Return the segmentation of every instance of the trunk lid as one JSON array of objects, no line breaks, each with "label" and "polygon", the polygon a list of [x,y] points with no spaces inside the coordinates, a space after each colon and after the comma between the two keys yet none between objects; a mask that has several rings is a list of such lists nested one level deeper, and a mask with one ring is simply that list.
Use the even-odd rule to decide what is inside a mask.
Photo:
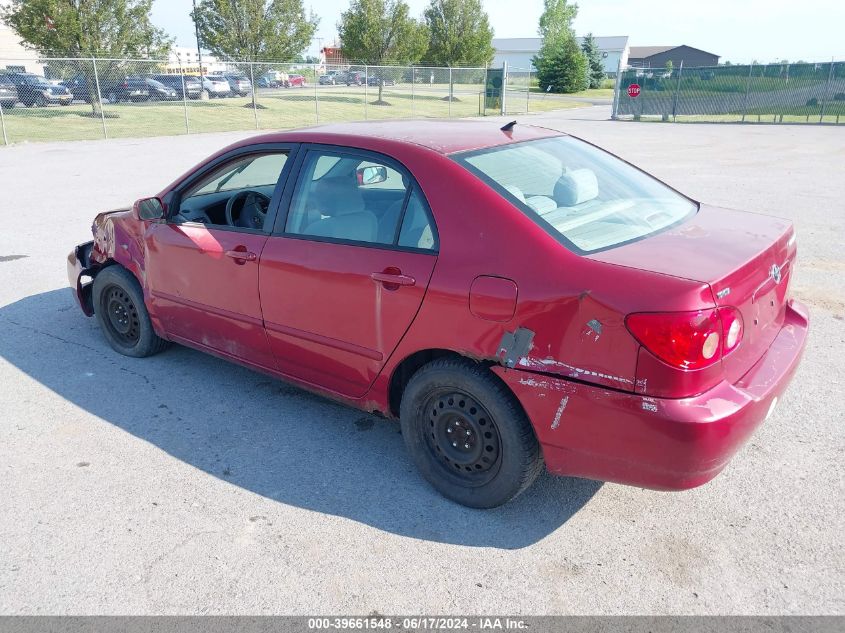
[{"label": "trunk lid", "polygon": [[594,260],[646,270],[705,283],[711,287],[715,305],[736,307],[743,317],[744,333],[740,346],[724,358],[723,366],[727,380],[734,382],[747,372],[767,350],[783,326],[788,289],[793,271],[796,248],[792,223],[784,219],[702,205],[698,213],[687,221],[673,228],[638,241],[588,256]]}]

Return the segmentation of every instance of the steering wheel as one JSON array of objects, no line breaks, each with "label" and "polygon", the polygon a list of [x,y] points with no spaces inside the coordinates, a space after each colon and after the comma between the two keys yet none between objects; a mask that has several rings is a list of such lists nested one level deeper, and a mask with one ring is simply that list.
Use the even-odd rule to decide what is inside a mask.
[{"label": "steering wheel", "polygon": [[[269,197],[259,191],[249,190],[243,190],[230,197],[226,204],[225,213],[226,223],[230,226],[244,228],[261,229],[264,224],[269,206],[271,201]],[[232,217],[236,202],[242,199],[244,200],[237,218]]]}]

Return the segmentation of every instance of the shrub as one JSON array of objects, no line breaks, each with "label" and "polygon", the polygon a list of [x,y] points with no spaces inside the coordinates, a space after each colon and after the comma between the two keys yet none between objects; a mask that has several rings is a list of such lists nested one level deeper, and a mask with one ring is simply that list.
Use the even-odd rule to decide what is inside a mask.
[{"label": "shrub", "polygon": [[845,101],[845,92],[839,92],[834,95],[833,99],[836,101]]},{"label": "shrub", "polygon": [[544,46],[533,60],[536,68],[540,88],[545,91],[551,86],[551,92],[564,93],[571,93],[583,90],[589,86],[588,69],[588,60],[573,37],[568,37],[565,41],[559,44]]},{"label": "shrub", "polygon": [[815,98],[810,98],[806,103],[807,108],[808,107],[816,107],[820,104],[819,103],[818,99],[814,97]]}]

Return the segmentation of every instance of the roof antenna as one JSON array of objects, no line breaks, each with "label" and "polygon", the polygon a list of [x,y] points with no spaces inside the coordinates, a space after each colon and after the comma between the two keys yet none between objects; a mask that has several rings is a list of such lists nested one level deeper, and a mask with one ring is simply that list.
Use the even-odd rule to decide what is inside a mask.
[{"label": "roof antenna", "polygon": [[514,120],[510,122],[501,127],[500,130],[504,132],[511,132],[514,126],[515,126],[517,122],[518,121]]}]

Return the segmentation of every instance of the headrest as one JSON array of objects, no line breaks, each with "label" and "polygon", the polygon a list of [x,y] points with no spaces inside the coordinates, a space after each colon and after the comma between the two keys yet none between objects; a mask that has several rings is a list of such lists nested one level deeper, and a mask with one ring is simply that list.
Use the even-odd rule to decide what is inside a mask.
[{"label": "headrest", "polygon": [[341,176],[323,177],[317,181],[312,196],[312,206],[324,216],[338,216],[363,211],[365,207],[363,197],[358,187],[357,179],[353,176]]},{"label": "headrest", "polygon": [[571,207],[595,199],[598,195],[598,182],[595,174],[591,169],[584,168],[572,170],[566,170],[558,180],[554,188],[554,198],[559,206]]}]

